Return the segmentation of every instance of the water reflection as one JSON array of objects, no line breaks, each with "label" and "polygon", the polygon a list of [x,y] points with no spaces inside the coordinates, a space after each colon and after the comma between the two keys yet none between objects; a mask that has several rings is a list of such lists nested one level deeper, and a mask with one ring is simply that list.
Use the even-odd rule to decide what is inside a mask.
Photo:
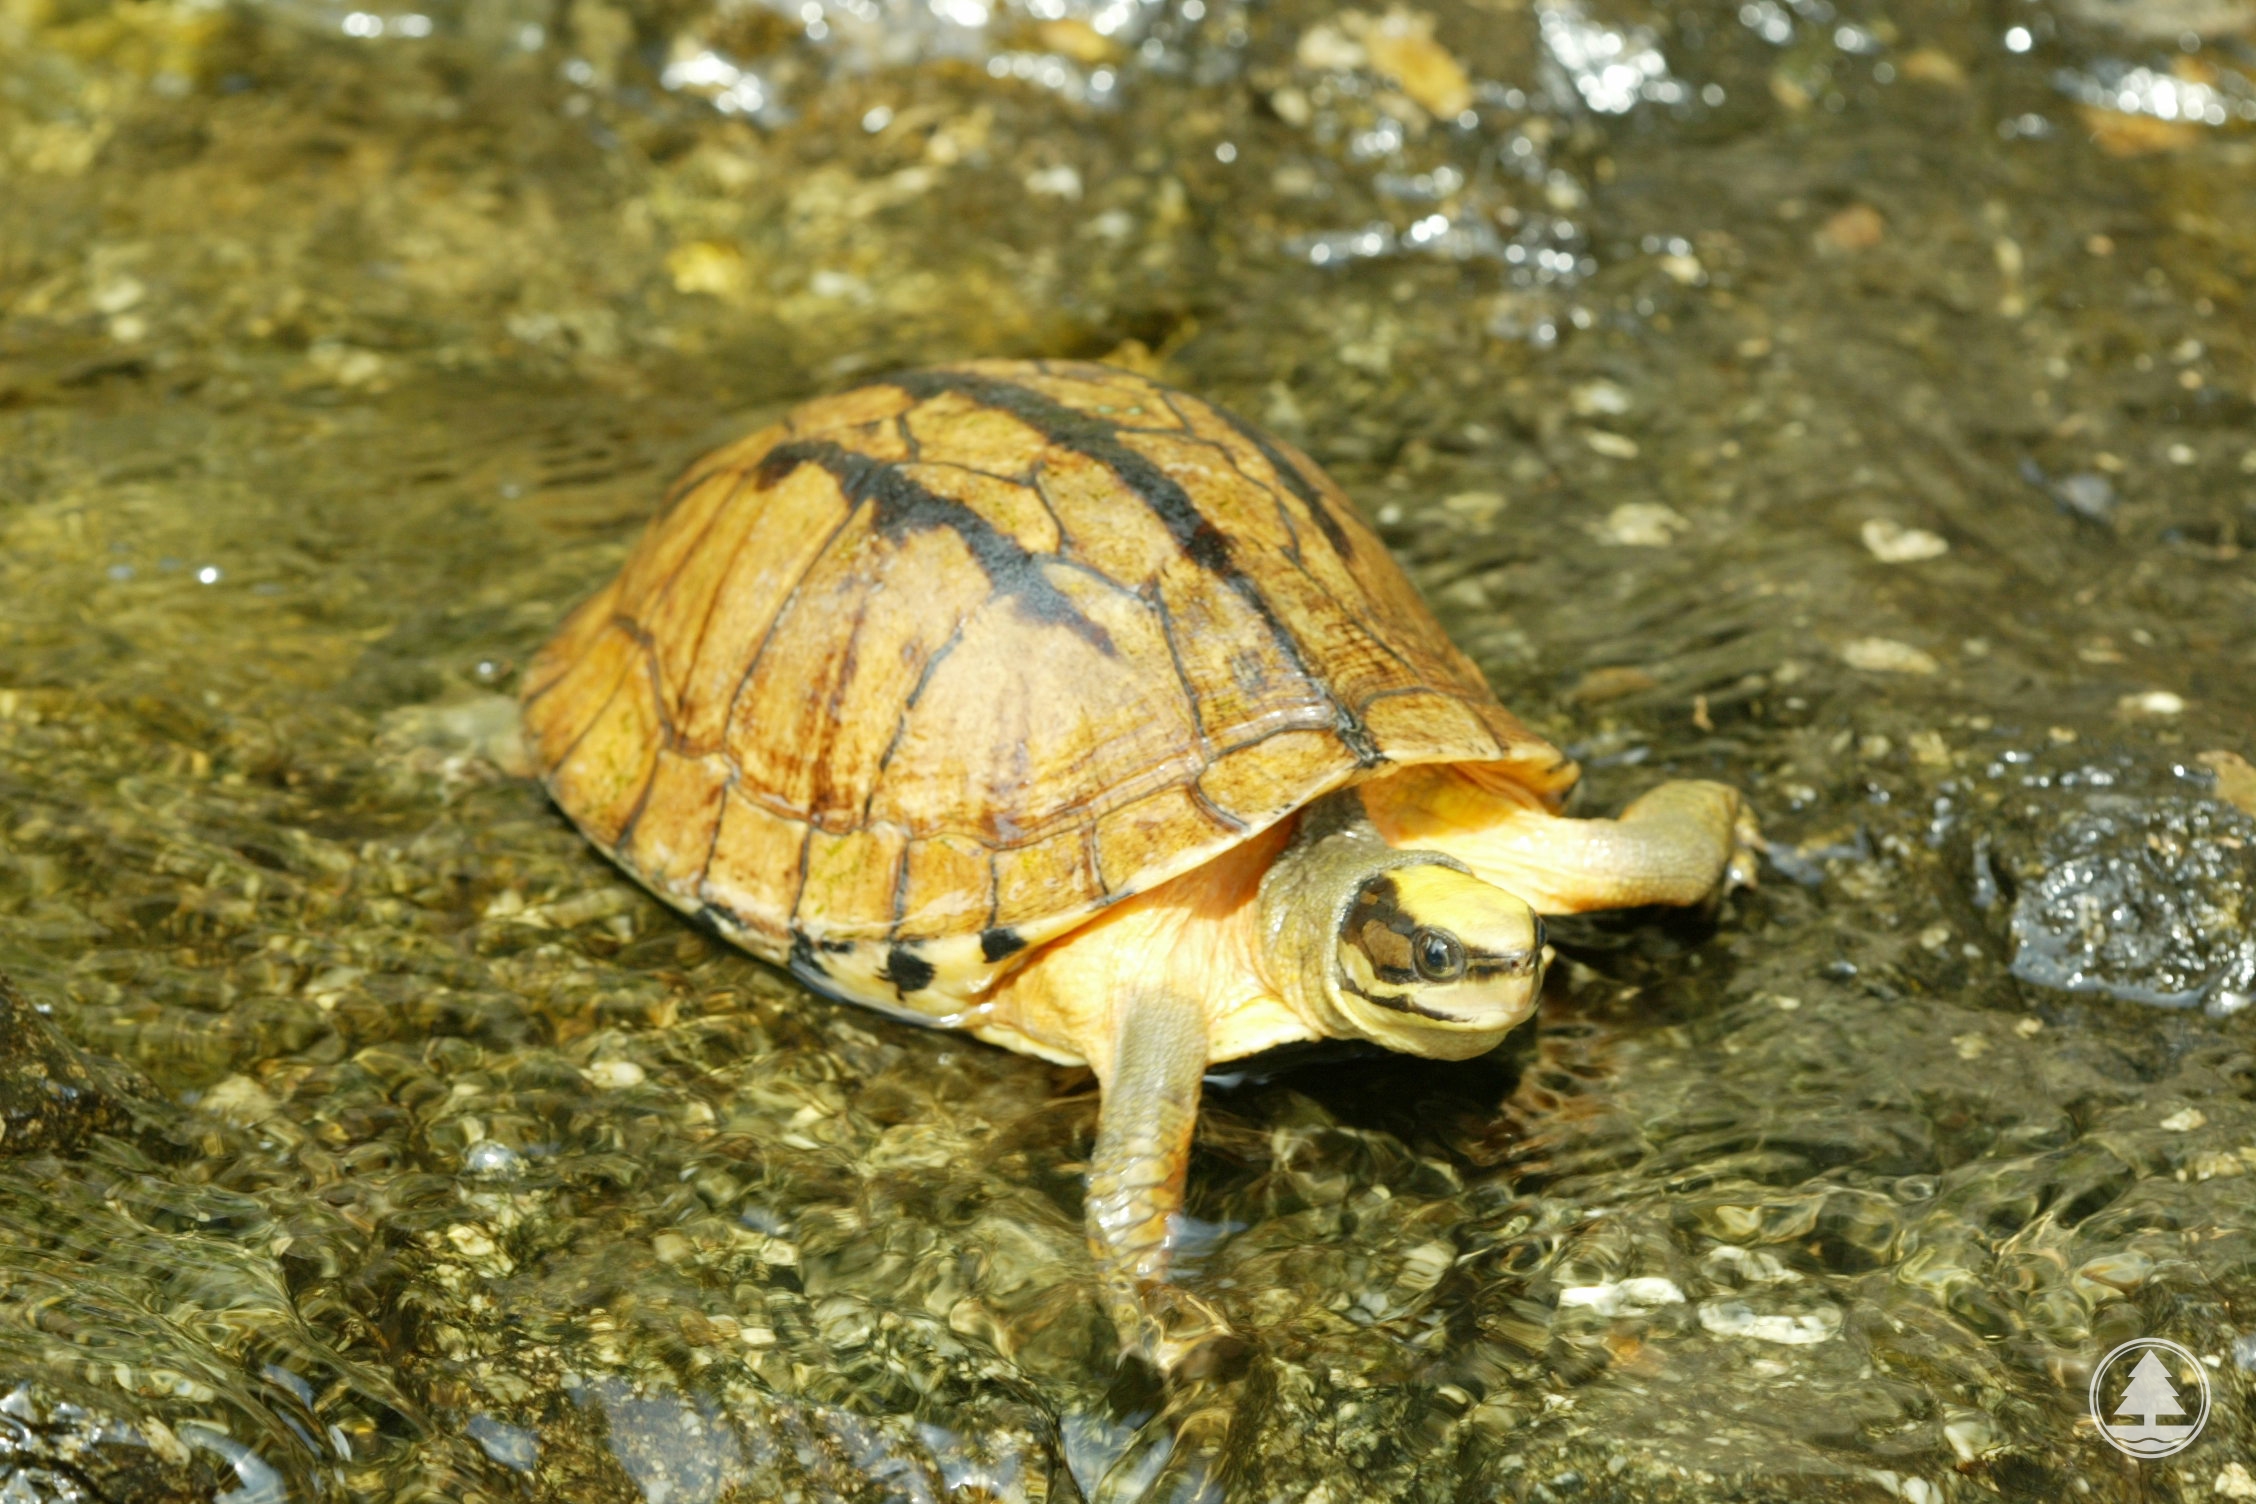
[{"label": "water reflection", "polygon": [[[1312,1496],[1712,1497],[1730,1493],[2131,1497],[2135,1484],[2081,1422],[2090,1364],[2128,1336],[2167,1335],[2245,1375],[2256,1141],[2246,1054],[2249,700],[2246,261],[2250,14],[2241,3],[1611,5],[541,6],[462,4],[0,10],[0,965],[22,984],[0,1059],[0,1467],[19,1492],[159,1499],[491,1498]],[[1601,807],[1664,775],[1748,784],[1780,845],[1777,871],[1716,922],[1571,925],[1540,1031],[1490,1062],[1324,1064],[1216,1090],[1193,1175],[1202,1286],[1259,1339],[1241,1369],[1170,1395],[1116,1370],[1084,1277],[1076,1192],[1094,1117],[1084,1077],[811,1000],[624,887],[502,766],[476,708],[620,556],[677,463],[778,403],[910,360],[1047,351],[1138,362],[1278,427],[1347,481],[1507,700],[1585,760]],[[2182,1486],[2212,1492],[2251,1439],[2222,1404]]]}]

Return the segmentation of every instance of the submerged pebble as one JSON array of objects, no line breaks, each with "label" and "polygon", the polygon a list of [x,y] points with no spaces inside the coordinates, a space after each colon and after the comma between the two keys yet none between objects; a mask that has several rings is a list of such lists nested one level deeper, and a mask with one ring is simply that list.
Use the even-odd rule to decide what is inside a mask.
[{"label": "submerged pebble", "polygon": [[1799,1313],[1761,1312],[1745,1301],[1728,1300],[1705,1303],[1697,1309],[1702,1328],[1718,1336],[1735,1337],[1788,1346],[1804,1346],[1833,1340],[1840,1332],[1841,1313],[1828,1307]]},{"label": "submerged pebble", "polygon": [[1940,672],[1940,663],[1925,650],[1895,639],[1880,637],[1862,637],[1843,645],[1840,651],[1842,659],[1852,667],[1869,673],[1931,675]]},{"label": "submerged pebble", "polygon": [[1867,519],[1860,529],[1860,537],[1868,551],[1881,562],[1894,564],[1918,562],[1940,557],[1949,551],[1949,544],[1943,537],[1925,529],[1909,527],[1888,518]]}]

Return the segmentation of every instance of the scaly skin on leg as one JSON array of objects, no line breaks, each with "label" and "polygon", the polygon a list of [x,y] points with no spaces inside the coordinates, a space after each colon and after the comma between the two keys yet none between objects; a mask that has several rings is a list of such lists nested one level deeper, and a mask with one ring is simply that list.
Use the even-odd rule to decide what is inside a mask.
[{"label": "scaly skin on leg", "polygon": [[1206,1305],[1166,1281],[1176,1216],[1180,1211],[1202,1076],[1208,1063],[1204,1010],[1196,1002],[1178,995],[1140,997],[1122,1010],[1106,1079],[1096,1145],[1086,1184],[1087,1231],[1107,1306],[1127,1350],[1137,1351],[1164,1372],[1176,1372],[1194,1350],[1227,1332],[1227,1324]]},{"label": "scaly skin on leg", "polygon": [[1479,876],[1521,897],[1543,913],[1563,914],[1652,904],[1691,905],[1714,901],[1734,887],[1753,885],[1761,836],[1738,791],[1722,784],[1692,781],[1666,782],[1635,799],[1617,819],[1571,819],[1552,814],[1532,796],[1478,778],[1475,769],[1413,768],[1362,787],[1367,810],[1381,835],[1397,848],[1433,849],[1463,861]]}]

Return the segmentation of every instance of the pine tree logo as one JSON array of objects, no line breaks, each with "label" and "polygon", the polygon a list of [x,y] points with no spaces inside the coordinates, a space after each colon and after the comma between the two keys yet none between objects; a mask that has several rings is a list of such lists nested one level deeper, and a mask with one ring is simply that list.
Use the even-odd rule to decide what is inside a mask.
[{"label": "pine tree logo", "polygon": [[2210,1388],[2205,1368],[2189,1350],[2167,1340],[2148,1338],[2125,1343],[2106,1355],[2094,1373],[2090,1388],[2090,1409],[2103,1437],[2126,1454],[2142,1460],[2171,1456],[2189,1446],[2204,1427],[2210,1410]]}]

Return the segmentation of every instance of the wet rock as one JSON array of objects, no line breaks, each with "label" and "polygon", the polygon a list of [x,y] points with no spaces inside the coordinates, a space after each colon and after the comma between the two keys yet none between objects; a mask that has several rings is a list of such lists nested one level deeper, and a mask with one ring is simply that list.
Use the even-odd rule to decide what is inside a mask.
[{"label": "wet rock", "polygon": [[1342,14],[1341,25],[1350,35],[1359,37],[1373,67],[1396,82],[1405,94],[1438,119],[1452,120],[1474,102],[1473,87],[1462,65],[1433,37],[1433,22],[1430,16],[1397,8],[1374,20],[1350,12]]},{"label": "wet rock", "polygon": [[1921,47],[1904,56],[1899,72],[1907,81],[1934,85],[1955,90],[1964,88],[1968,82],[1965,67],[1949,54],[1932,47]]},{"label": "wet rock", "polygon": [[2110,156],[2125,159],[2186,151],[2204,143],[2203,127],[2186,121],[2123,112],[2099,106],[2081,105],[2076,112],[2095,145]]},{"label": "wet rock", "polygon": [[224,1434],[205,1428],[170,1429],[157,1420],[130,1421],[97,1405],[60,1397],[38,1384],[19,1383],[0,1399],[0,1499],[41,1504],[210,1504],[223,1498],[230,1504],[283,1504],[281,1481],[269,1468],[260,1476],[241,1474],[217,1443],[232,1445]]},{"label": "wet rock", "polygon": [[2239,0],[2068,0],[2061,8],[2073,20],[2110,28],[2139,41],[2176,43],[2184,36],[2206,39],[2226,36],[2256,26],[2256,7]]},{"label": "wet rock", "polygon": [[2182,715],[2186,708],[2186,701],[2180,696],[2167,690],[2149,690],[2123,696],[2117,700],[2116,710],[2118,715],[2128,720],[2167,720]]},{"label": "wet rock", "polygon": [[1838,1311],[1825,1306],[1806,1311],[1760,1312],[1746,1301],[1728,1300],[1703,1303],[1698,1313],[1702,1328],[1715,1335],[1747,1338],[1755,1341],[1792,1346],[1800,1346],[1830,1341],[1839,1334],[1842,1320]]},{"label": "wet rock", "polygon": [[431,773],[452,784],[472,775],[465,770],[477,759],[511,777],[529,776],[534,768],[522,742],[515,699],[500,695],[486,695],[450,703],[409,705],[387,713],[379,726],[377,749],[417,772]]},{"label": "wet rock", "polygon": [[1921,649],[1894,639],[1866,636],[1845,644],[1841,649],[1841,657],[1851,667],[1869,673],[1932,675],[1939,672],[1940,664],[1932,655]]},{"label": "wet rock", "polygon": [[1867,550],[1879,561],[1892,564],[1918,562],[1942,556],[1950,550],[1947,540],[1928,530],[1905,526],[1889,518],[1871,518],[1862,525],[1860,537]]},{"label": "wet rock", "polygon": [[1674,546],[1680,534],[1689,531],[1691,523],[1674,509],[1660,503],[1624,503],[1612,509],[1604,520],[1593,527],[1593,534],[1603,542],[1629,547],[1666,548]]},{"label": "wet rock", "polygon": [[1598,704],[1645,692],[1658,687],[1660,681],[1650,672],[1634,665],[1605,665],[1586,671],[1567,692],[1568,698],[1579,704]]},{"label": "wet rock", "polygon": [[132,1120],[120,1094],[124,1084],[115,1067],[96,1062],[65,1039],[44,1013],[0,974],[0,1154],[68,1152],[92,1134],[124,1131]]},{"label": "wet rock", "polygon": [[1821,252],[1852,253],[1873,249],[1885,239],[1886,227],[1884,218],[1871,206],[1859,203],[1847,206],[1829,217],[1816,232],[1816,245]]},{"label": "wet rock", "polygon": [[2102,474],[2086,471],[2073,473],[2058,480],[2050,488],[2062,508],[2075,515],[2094,522],[2107,522],[2115,511],[2119,498],[2113,484]]},{"label": "wet rock", "polygon": [[2251,892],[2256,889],[2256,820],[2218,802],[2182,795],[2146,797],[2094,792],[2047,835],[2023,878],[2010,912],[2014,974],[2029,983],[2175,1008],[2202,1006],[2219,1016],[2245,1008],[2256,989],[2256,936],[2251,936]]},{"label": "wet rock", "polygon": [[2237,753],[2225,750],[2216,750],[2200,754],[2195,761],[2208,769],[2214,779],[2217,797],[2244,813],[2256,817],[2256,769]]}]

